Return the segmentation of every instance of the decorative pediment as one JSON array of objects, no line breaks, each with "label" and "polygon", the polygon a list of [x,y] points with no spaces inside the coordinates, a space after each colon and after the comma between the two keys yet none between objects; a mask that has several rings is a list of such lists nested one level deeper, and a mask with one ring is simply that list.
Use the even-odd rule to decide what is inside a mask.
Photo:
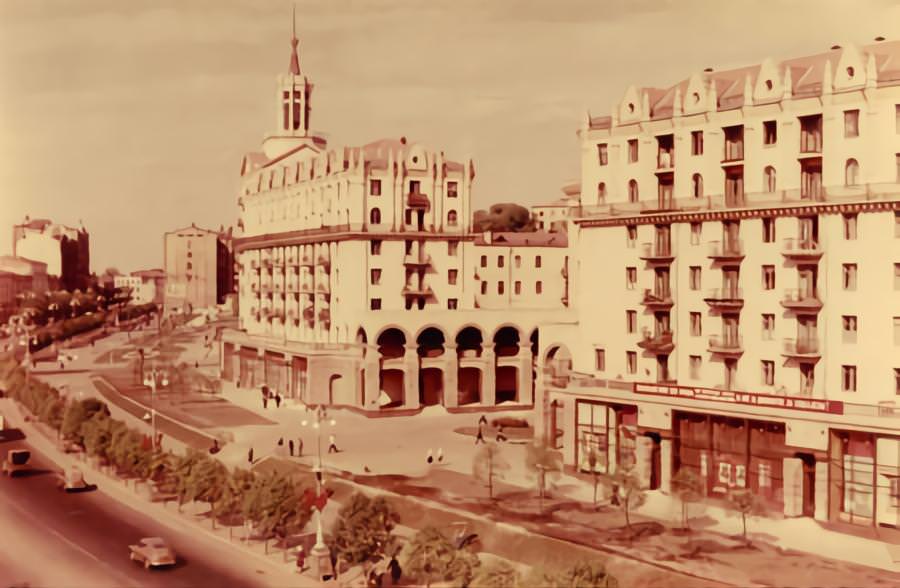
[{"label": "decorative pediment", "polygon": [[761,64],[756,79],[753,90],[753,102],[766,102],[781,99],[784,95],[784,80],[780,74],[779,69],[770,58],[766,58]]},{"label": "decorative pediment", "polygon": [[685,115],[694,114],[707,111],[707,95],[708,91],[704,78],[701,74],[694,74],[689,78],[686,91],[683,100],[683,111]]},{"label": "decorative pediment", "polygon": [[421,171],[426,171],[428,163],[427,158],[427,154],[424,148],[421,145],[415,144],[409,147],[406,156],[405,165],[408,170]]},{"label": "decorative pediment", "polygon": [[643,117],[642,108],[643,99],[637,87],[632,84],[627,90],[619,107],[619,124],[626,124],[642,120]]},{"label": "decorative pediment", "polygon": [[833,78],[834,90],[842,90],[866,85],[867,71],[867,61],[856,45],[851,43],[845,46],[841,52],[841,56],[837,63]]}]

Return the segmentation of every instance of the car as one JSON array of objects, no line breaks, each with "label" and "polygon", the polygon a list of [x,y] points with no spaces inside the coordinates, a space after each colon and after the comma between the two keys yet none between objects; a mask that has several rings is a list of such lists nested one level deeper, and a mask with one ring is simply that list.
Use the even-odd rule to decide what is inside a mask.
[{"label": "car", "polygon": [[31,456],[30,451],[26,450],[9,450],[7,454],[7,458],[3,461],[2,470],[4,474],[12,477],[18,472],[25,471],[30,469],[29,461]]},{"label": "car", "polygon": [[171,565],[175,565],[176,561],[176,556],[173,549],[161,537],[150,537],[140,539],[138,543],[129,546],[130,552],[130,559],[143,564],[146,570],[152,567]]},{"label": "car", "polygon": [[76,492],[88,490],[92,488],[92,486],[86,483],[81,469],[77,466],[72,466],[60,474],[60,479],[58,483],[59,488],[67,492]]}]

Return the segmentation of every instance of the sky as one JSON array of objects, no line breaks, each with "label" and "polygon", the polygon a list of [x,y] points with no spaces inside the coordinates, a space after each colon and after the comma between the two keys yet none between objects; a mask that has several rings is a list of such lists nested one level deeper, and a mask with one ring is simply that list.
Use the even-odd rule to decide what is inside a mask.
[{"label": "sky", "polygon": [[296,7],[302,71],[314,82],[312,128],[328,136],[331,146],[360,145],[380,138],[405,136],[458,160],[475,159],[474,205],[483,208],[497,201],[530,204],[558,199],[561,186],[579,178],[579,147],[575,133],[589,112],[605,116],[630,85],[666,87],[708,66],[718,69],[822,52],[835,43],[869,43],[878,34],[890,40],[900,38],[900,2],[881,0],[299,0],[0,0],[0,254],[12,253],[12,225],[31,215],[89,229],[92,269],[99,273],[110,266],[126,271],[162,266],[164,232],[192,224],[209,228],[236,223],[239,162],[276,125],[275,79],[289,67],[292,5]]}]

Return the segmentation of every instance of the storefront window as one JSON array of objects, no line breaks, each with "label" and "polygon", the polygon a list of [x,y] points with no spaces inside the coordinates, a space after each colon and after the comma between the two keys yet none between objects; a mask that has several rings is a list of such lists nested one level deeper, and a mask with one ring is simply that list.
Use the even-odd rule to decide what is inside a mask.
[{"label": "storefront window", "polygon": [[609,464],[609,447],[608,406],[599,404],[580,402],[577,405],[577,430],[579,461],[579,469],[584,472],[592,472],[591,461],[592,452],[595,457],[595,461],[593,465],[593,472],[607,473]]},{"label": "storefront window", "polygon": [[875,461],[874,456],[875,448],[871,436],[858,434],[849,434],[844,440],[843,470],[844,484],[842,511],[850,516],[851,521],[856,517],[872,519],[874,510],[874,469]]}]

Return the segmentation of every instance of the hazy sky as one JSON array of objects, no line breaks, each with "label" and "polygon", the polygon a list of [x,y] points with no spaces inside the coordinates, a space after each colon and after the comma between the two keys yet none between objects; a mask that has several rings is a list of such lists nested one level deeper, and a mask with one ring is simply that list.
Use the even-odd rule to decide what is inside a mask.
[{"label": "hazy sky", "polygon": [[[607,115],[629,84],[667,86],[707,66],[718,68],[820,52],[837,42],[869,42],[877,35],[900,38],[900,3],[886,0],[705,1],[695,0],[297,0],[302,69],[314,81],[312,127],[328,134],[332,145],[358,145],[378,138],[406,136],[460,159],[471,155],[476,161],[476,206],[508,200],[528,204],[557,198],[561,184],[578,177],[578,146],[574,134],[588,111]],[[243,152],[258,149],[260,139],[274,124],[275,76],[289,67],[290,0],[153,0],[0,0],[0,254],[11,252],[11,225],[29,215],[77,225],[80,218],[91,233],[92,267],[97,273],[112,265],[124,271],[162,265],[162,233],[192,223],[211,228],[234,223],[239,165]]]}]

